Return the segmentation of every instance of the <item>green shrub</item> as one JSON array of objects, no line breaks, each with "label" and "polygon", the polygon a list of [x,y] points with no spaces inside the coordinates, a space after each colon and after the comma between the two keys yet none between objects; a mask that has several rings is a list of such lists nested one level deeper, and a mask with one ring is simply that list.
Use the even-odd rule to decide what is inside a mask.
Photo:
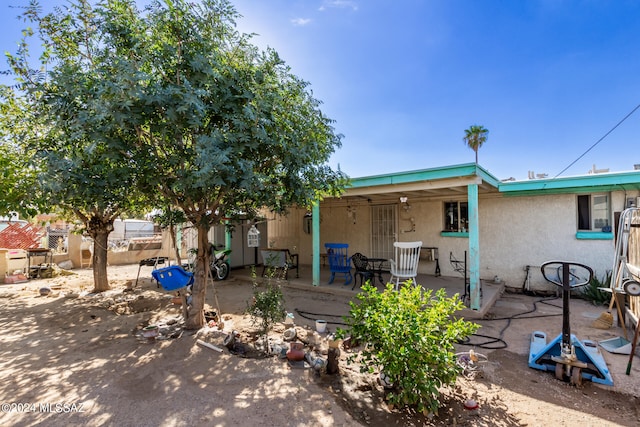
[{"label": "green shrub", "polygon": [[[386,374],[395,386],[387,397],[390,404],[400,407],[411,406],[424,413],[435,413],[439,406],[439,389],[444,385],[452,385],[461,371],[456,361],[454,344],[474,333],[481,326],[474,323],[452,318],[453,314],[464,307],[457,294],[449,299],[442,288],[433,295],[432,290],[425,290],[407,282],[396,293],[391,283],[380,293],[375,286],[365,284],[357,298],[359,302],[350,302],[350,318],[346,319],[349,331],[339,331],[343,337],[348,333],[353,341],[365,344],[359,359],[362,372],[374,372],[378,369]],[[351,361],[356,361],[358,354],[350,356]]]},{"label": "green shrub", "polygon": [[610,288],[611,272],[608,271],[602,279],[598,279],[594,274],[590,281],[587,285],[580,289],[578,296],[581,298],[591,302],[597,306],[606,305],[610,302],[612,294],[597,288]]},{"label": "green shrub", "polygon": [[248,303],[246,311],[251,317],[253,325],[259,325],[259,333],[263,335],[264,339],[265,349],[268,349],[268,333],[274,323],[283,321],[286,314],[284,298],[280,285],[275,281],[268,277],[265,284],[261,287],[258,283],[253,272],[254,283],[253,287],[254,291],[251,303]]}]

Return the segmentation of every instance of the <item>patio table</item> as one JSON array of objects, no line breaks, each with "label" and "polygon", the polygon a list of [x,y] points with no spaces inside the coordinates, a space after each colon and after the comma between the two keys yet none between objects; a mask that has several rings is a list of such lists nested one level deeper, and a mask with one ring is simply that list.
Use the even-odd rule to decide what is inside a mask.
[{"label": "patio table", "polygon": [[370,268],[375,277],[377,275],[379,282],[384,285],[385,283],[381,273],[388,273],[390,270],[389,264],[389,260],[385,258],[367,258],[367,263],[371,266]]}]

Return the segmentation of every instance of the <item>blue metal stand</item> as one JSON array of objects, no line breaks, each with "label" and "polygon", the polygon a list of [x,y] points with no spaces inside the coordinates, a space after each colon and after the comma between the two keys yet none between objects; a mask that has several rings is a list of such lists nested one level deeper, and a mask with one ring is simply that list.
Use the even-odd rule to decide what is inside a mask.
[{"label": "blue metal stand", "polygon": [[[566,365],[578,368],[582,378],[596,383],[613,386],[613,379],[607,367],[606,363],[595,342],[590,340],[579,341],[572,333],[571,338],[572,346],[574,350],[576,358],[575,362],[566,361]],[[531,336],[529,359],[528,363],[531,368],[550,371],[556,371],[558,365],[563,367],[563,362],[557,362],[555,361],[562,358],[562,334],[558,335],[555,339],[548,343],[546,333],[539,331],[534,331]]]},{"label": "blue metal stand", "polygon": [[[588,340],[580,341],[570,332],[569,315],[570,289],[585,285],[590,282],[593,275],[592,269],[582,264],[554,261],[542,264],[541,271],[546,280],[563,288],[563,332],[547,344],[547,335],[541,331],[534,331],[531,336],[530,350],[528,364],[531,368],[555,372],[556,379],[567,380],[574,385],[581,385],[583,379],[606,385],[613,385],[613,380],[605,361],[595,342]],[[588,273],[585,278],[577,270]],[[554,269],[555,277],[548,272]]]}]

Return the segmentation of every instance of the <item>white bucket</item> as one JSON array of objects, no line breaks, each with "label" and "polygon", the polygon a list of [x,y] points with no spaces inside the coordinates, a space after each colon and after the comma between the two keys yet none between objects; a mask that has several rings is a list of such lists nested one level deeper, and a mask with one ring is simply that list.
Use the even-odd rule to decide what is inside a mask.
[{"label": "white bucket", "polygon": [[319,333],[325,333],[326,331],[327,324],[326,320],[316,320],[315,324],[316,326],[316,331]]}]

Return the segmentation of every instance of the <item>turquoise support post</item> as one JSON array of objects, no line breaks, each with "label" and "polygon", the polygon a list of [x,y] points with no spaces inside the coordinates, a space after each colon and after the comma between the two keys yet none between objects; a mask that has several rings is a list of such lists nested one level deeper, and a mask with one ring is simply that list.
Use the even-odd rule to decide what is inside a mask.
[{"label": "turquoise support post", "polygon": [[479,234],[478,193],[478,184],[468,184],[468,205],[469,227],[469,236],[468,240],[469,246],[469,260],[470,300],[470,308],[474,310],[479,310],[481,305],[480,290],[480,257]]},{"label": "turquoise support post", "polygon": [[319,199],[312,205],[312,282],[313,286],[319,286],[320,282],[320,214]]},{"label": "turquoise support post", "polygon": [[232,236],[231,232],[227,226],[229,222],[227,219],[225,222],[225,249],[231,249],[232,241]]}]

